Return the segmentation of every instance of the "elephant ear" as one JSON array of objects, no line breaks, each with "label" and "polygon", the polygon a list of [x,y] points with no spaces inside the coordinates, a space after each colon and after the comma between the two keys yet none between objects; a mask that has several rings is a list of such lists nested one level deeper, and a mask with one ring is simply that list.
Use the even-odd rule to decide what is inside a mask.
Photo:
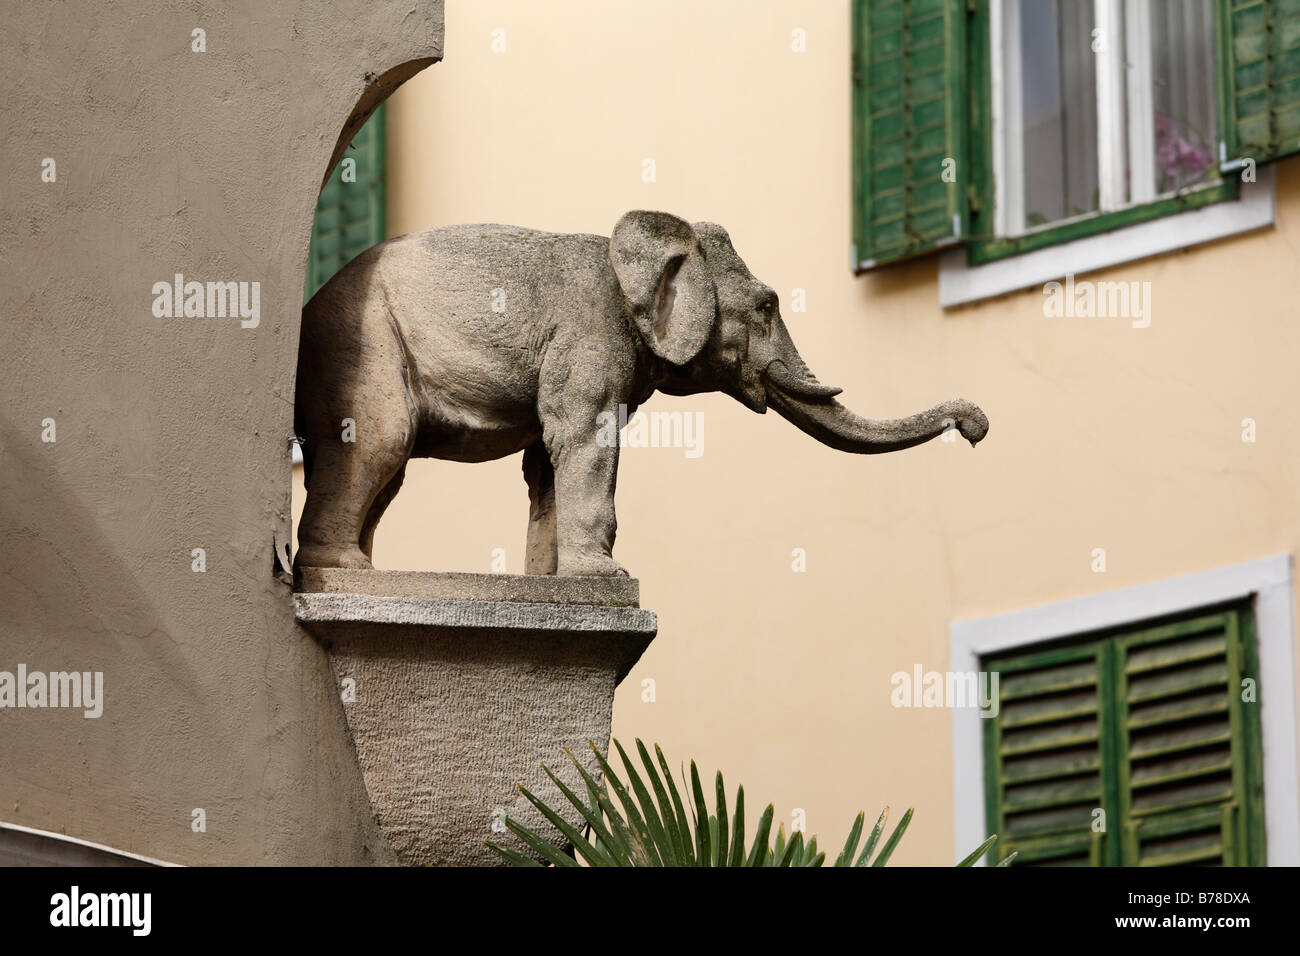
[{"label": "elephant ear", "polygon": [[654,353],[672,364],[683,365],[695,357],[705,345],[716,323],[718,307],[713,280],[705,262],[699,239],[691,225],[679,218],[663,212],[635,211],[623,215],[612,232],[610,246],[611,262],[638,329]]}]

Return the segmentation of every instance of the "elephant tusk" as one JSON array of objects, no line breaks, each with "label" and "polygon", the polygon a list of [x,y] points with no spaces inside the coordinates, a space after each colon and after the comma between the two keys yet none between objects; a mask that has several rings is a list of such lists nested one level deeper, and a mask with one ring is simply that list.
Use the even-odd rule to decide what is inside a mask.
[{"label": "elephant tusk", "polygon": [[822,399],[834,397],[842,392],[841,388],[823,385],[811,375],[801,376],[792,372],[781,359],[775,359],[767,366],[766,375],[770,382],[788,394],[809,399]]}]

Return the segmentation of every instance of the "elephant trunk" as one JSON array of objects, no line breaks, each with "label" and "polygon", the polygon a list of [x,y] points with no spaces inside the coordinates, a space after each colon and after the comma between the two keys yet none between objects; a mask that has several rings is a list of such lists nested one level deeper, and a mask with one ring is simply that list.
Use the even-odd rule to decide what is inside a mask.
[{"label": "elephant trunk", "polygon": [[821,384],[803,362],[779,318],[773,330],[772,345],[776,357],[766,366],[765,381],[768,404],[782,416],[819,441],[838,450],[858,454],[876,454],[900,450],[926,442],[955,427],[974,446],[988,431],[988,419],[978,406],[961,399],[945,402],[906,418],[887,420],[861,418],[833,398],[841,390]]},{"label": "elephant trunk", "polygon": [[984,437],[988,428],[987,418],[977,406],[965,400],[952,400],[906,418],[887,420],[873,420],[860,417],[832,398],[816,401],[797,398],[771,385],[769,378],[768,403],[782,416],[819,441],[838,450],[859,454],[876,454],[900,450],[926,442],[954,427],[974,445]]}]

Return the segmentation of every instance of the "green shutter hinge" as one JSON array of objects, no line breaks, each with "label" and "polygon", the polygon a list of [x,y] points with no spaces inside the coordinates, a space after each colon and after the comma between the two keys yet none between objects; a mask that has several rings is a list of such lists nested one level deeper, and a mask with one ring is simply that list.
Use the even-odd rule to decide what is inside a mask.
[{"label": "green shutter hinge", "polygon": [[977,214],[980,210],[980,202],[976,187],[972,184],[967,187],[968,202],[970,211]]}]

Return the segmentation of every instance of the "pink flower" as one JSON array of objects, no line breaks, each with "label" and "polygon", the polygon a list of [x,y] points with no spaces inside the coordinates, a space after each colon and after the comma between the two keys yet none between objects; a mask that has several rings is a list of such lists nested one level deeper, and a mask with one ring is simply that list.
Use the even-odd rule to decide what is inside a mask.
[{"label": "pink flower", "polygon": [[1196,146],[1179,135],[1174,119],[1157,114],[1155,121],[1156,144],[1155,153],[1157,163],[1164,178],[1174,188],[1193,178],[1211,166],[1213,161],[1212,154],[1206,149]]}]

